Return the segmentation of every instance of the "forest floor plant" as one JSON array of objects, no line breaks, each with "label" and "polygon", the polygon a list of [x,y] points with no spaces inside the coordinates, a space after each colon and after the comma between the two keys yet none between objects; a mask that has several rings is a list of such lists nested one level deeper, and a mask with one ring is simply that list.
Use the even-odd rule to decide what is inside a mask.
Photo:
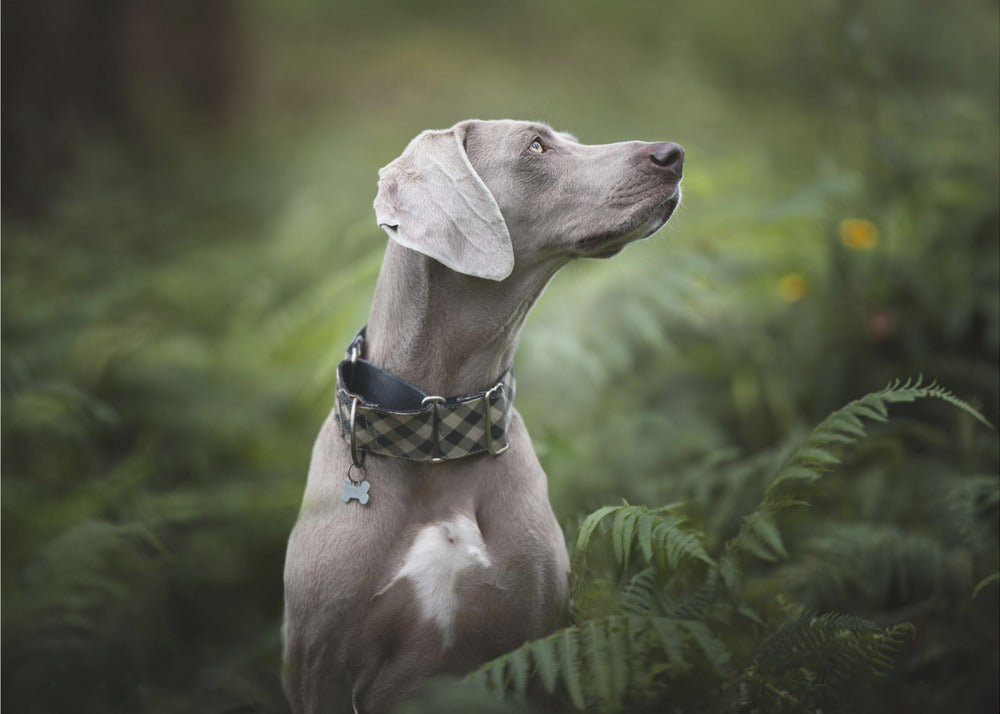
[{"label": "forest floor plant", "polygon": [[[812,607],[811,586],[829,595],[854,583],[865,586],[871,576],[891,579],[898,603],[914,600],[922,578],[938,598],[949,594],[968,603],[999,578],[989,573],[975,587],[954,570],[934,540],[892,530],[813,521],[812,531],[830,530],[835,540],[812,540],[795,555],[788,552],[779,519],[788,510],[809,506],[820,493],[820,481],[840,464],[844,449],[867,436],[865,421],[886,422],[890,404],[929,398],[942,399],[989,426],[979,411],[939,386],[918,380],[895,383],[850,403],[819,423],[770,479],[759,504],[715,553],[710,553],[702,534],[682,503],[653,508],[627,504],[602,507],[586,517],[580,527],[572,562],[572,625],[519,648],[478,668],[456,689],[433,689],[430,698],[443,711],[485,690],[522,708],[536,706],[542,711],[796,713],[864,711],[880,700],[880,690],[902,651],[934,647],[920,630],[927,614],[919,608],[896,607],[896,611],[868,617]],[[997,502],[997,480],[990,479],[973,500]],[[759,582],[777,576],[786,586],[761,588]],[[972,528],[977,514],[966,511],[959,516]],[[874,557],[878,568],[865,569]]]}]

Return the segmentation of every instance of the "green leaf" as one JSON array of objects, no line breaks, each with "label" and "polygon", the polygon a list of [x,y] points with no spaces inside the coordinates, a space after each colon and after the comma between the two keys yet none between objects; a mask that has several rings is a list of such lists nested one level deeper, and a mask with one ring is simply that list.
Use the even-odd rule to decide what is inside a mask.
[{"label": "green leaf", "polygon": [[629,669],[643,666],[641,661],[630,661],[627,633],[626,619],[619,616],[612,616],[606,619],[606,624],[610,653],[611,676],[612,687],[615,692],[623,692],[627,687]]},{"label": "green leaf", "polygon": [[577,541],[576,550],[581,552],[586,550],[587,546],[594,531],[607,515],[621,507],[617,506],[604,506],[587,516],[580,528]]},{"label": "green leaf", "polygon": [[523,652],[525,656],[517,657],[510,657],[506,659],[507,667],[510,674],[510,683],[513,691],[519,694],[523,694],[527,688],[530,666],[531,643],[526,643],[523,647]]},{"label": "green leaf", "polygon": [[725,679],[732,675],[734,671],[731,662],[731,656],[727,648],[722,642],[711,630],[705,622],[694,620],[681,620],[677,623],[688,630],[704,653],[719,677]]},{"label": "green leaf", "polygon": [[579,629],[564,629],[559,640],[559,657],[563,678],[573,703],[578,710],[584,710],[586,706],[583,694],[580,676],[580,659],[578,643]]},{"label": "green leaf", "polygon": [[973,589],[971,597],[974,600],[981,590],[991,585],[1000,584],[1000,572],[994,572],[994,573],[984,578],[977,583]]},{"label": "green leaf", "polygon": [[764,511],[758,510],[745,517],[737,543],[765,560],[774,561],[776,555],[785,559],[787,555],[779,530],[771,515]]},{"label": "green leaf", "polygon": [[616,693],[612,690],[611,673],[608,665],[610,657],[607,638],[601,622],[591,620],[584,627],[588,642],[587,655],[589,670],[592,674],[598,697],[602,702],[609,702],[616,698]]},{"label": "green leaf", "polygon": [[653,627],[665,651],[670,662],[676,664],[683,661],[683,637],[674,620],[667,618],[654,618],[652,622]]},{"label": "green leaf", "polygon": [[504,662],[500,662],[488,669],[489,677],[489,687],[495,691],[502,692],[506,689],[505,669]]},{"label": "green leaf", "polygon": [[536,670],[540,675],[546,692],[551,694],[555,692],[560,671],[559,657],[553,641],[551,637],[533,641],[530,645],[530,653],[536,666]]}]

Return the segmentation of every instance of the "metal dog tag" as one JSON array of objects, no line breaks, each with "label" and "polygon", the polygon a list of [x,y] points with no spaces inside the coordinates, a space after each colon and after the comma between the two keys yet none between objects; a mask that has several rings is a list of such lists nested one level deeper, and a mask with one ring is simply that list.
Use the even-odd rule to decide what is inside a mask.
[{"label": "metal dog tag", "polygon": [[342,488],[342,502],[347,503],[353,499],[357,500],[360,505],[366,505],[369,501],[370,483],[366,480],[355,482],[349,478],[345,478]]}]

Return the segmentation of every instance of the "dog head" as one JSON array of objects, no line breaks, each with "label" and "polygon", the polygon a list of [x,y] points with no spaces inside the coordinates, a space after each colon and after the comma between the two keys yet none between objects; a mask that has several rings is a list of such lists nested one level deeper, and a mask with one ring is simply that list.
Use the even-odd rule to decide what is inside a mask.
[{"label": "dog head", "polygon": [[509,120],[491,121],[467,120],[443,131],[424,131],[409,144],[401,156],[380,170],[379,190],[374,203],[378,224],[398,243],[430,257],[460,273],[497,281],[507,278],[517,265],[531,266],[542,260],[567,261],[576,257],[610,257],[630,242],[651,235],[666,223],[680,201],[684,151],[677,143],[632,141],[599,145],[582,144],[569,134],[557,132],[544,124]]}]

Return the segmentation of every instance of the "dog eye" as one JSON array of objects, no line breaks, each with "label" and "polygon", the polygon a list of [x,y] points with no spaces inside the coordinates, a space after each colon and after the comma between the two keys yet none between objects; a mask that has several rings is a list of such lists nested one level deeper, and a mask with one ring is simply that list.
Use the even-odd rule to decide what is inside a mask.
[{"label": "dog eye", "polygon": [[529,151],[539,154],[543,153],[545,149],[538,138],[535,138],[529,147]]}]

